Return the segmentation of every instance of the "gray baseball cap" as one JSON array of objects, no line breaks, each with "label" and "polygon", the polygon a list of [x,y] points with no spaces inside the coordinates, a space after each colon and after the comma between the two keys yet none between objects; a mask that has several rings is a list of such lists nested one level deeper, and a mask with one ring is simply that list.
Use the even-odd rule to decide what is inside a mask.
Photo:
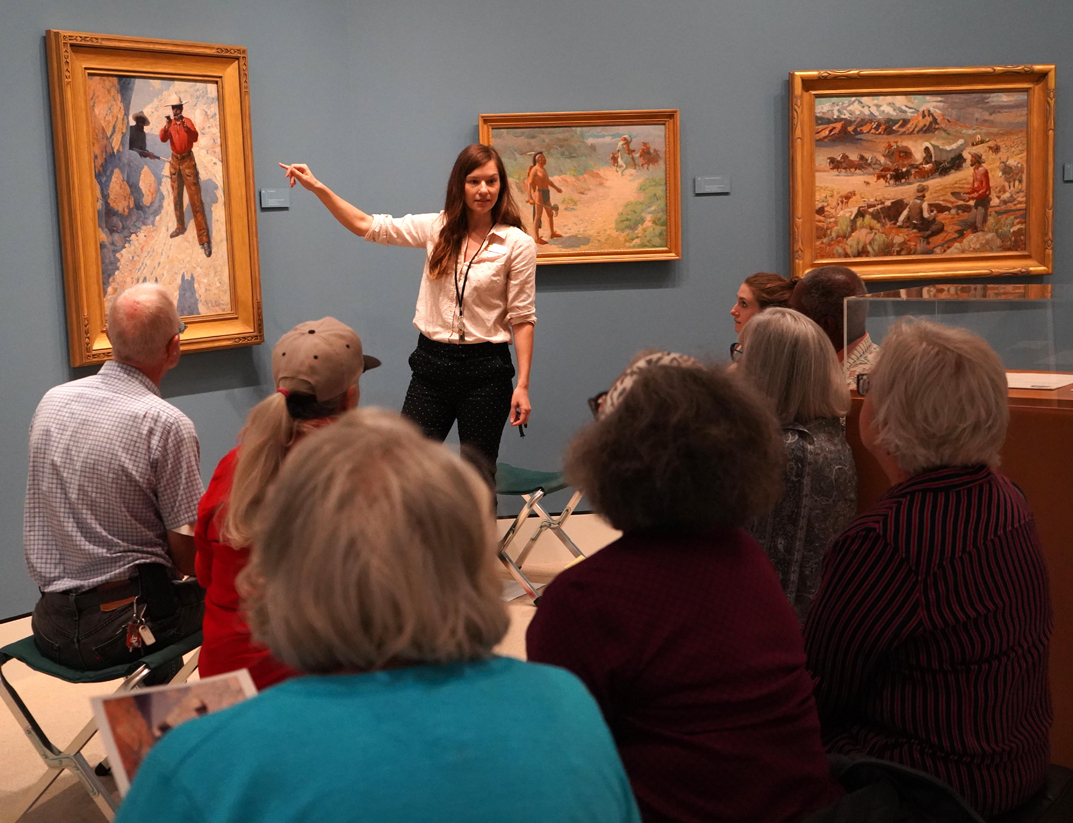
[{"label": "gray baseball cap", "polygon": [[318,401],[322,402],[339,396],[355,383],[363,372],[381,365],[380,359],[364,354],[360,338],[349,326],[331,317],[326,317],[319,320],[299,324],[283,335],[274,348],[272,358],[273,378],[276,387],[294,391],[304,391],[315,395]]}]

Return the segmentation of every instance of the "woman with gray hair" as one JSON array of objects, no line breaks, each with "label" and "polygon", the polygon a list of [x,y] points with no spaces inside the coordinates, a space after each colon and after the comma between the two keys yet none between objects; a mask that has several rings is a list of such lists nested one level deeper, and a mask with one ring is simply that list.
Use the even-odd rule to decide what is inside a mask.
[{"label": "woman with gray hair", "polygon": [[780,420],[787,457],[783,493],[773,509],[750,522],[748,529],[770,557],[789,600],[803,624],[820,582],[823,557],[828,544],[855,516],[857,503],[857,475],[843,420],[849,409],[850,397],[837,357],[825,333],[814,321],[790,309],[773,307],[753,318],[741,333],[742,352],[738,373],[766,398]]},{"label": "woman with gray hair", "polygon": [[837,797],[824,754],[798,623],[767,557],[741,525],[773,504],[778,495],[784,458],[777,420],[741,382],[682,355],[656,351],[635,361],[608,391],[595,422],[577,435],[566,453],[566,474],[624,537],[561,573],[546,589],[526,635],[529,659],[561,666],[580,676],[598,701],[611,728],[645,820],[794,822]]},{"label": "woman with gray hair", "polygon": [[151,752],[142,765],[116,820],[179,823],[201,820],[283,821],[428,820],[519,821],[535,823],[562,820],[638,821],[638,811],[612,739],[595,703],[576,678],[564,671],[492,655],[508,626],[495,553],[489,491],[475,469],[392,412],[369,409],[349,412],[336,423],[308,435],[289,454],[263,504],[249,564],[239,578],[254,635],[286,664],[305,673],[227,710],[194,720],[171,731]]},{"label": "woman with gray hair", "polygon": [[958,790],[977,812],[989,818],[1026,802],[1043,784],[1049,758],[1048,738],[1052,717],[1047,665],[1052,618],[1046,570],[1032,513],[1020,489],[996,471],[1008,421],[1007,383],[1002,362],[983,339],[965,330],[922,321],[903,321],[887,334],[876,369],[859,384],[865,397],[860,419],[861,439],[894,485],[873,509],[857,517],[829,547],[821,584],[806,625],[805,641],[827,747],[834,752],[883,758],[929,772]]}]

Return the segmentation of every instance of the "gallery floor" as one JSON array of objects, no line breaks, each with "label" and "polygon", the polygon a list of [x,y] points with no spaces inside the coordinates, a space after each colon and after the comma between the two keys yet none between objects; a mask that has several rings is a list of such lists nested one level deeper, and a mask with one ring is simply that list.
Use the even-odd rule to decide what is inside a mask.
[{"label": "gallery floor", "polygon": [[[10,662],[3,670],[50,736],[65,743],[74,736],[90,716],[89,698],[113,691],[119,683],[72,685],[36,673],[17,662]],[[0,704],[0,820],[5,819],[5,806],[44,772],[44,766],[8,711]],[[65,774],[56,781],[42,800],[21,819],[25,823],[99,823],[103,818],[95,805],[73,776]],[[546,582],[573,560],[572,556],[553,535],[544,533],[525,564],[525,571],[535,583]],[[596,515],[580,514],[569,519],[566,530],[586,554],[598,550],[619,535]],[[496,651],[501,654],[525,659],[525,632],[535,610],[528,598],[522,597],[509,602],[511,621],[508,633]],[[30,634],[29,617],[0,624],[0,647]],[[104,757],[103,747],[96,736],[84,751],[90,763],[96,763]],[[532,529],[521,533],[514,543],[517,552]],[[511,521],[499,520],[500,533],[506,530]],[[510,578],[504,569],[505,587]]]}]

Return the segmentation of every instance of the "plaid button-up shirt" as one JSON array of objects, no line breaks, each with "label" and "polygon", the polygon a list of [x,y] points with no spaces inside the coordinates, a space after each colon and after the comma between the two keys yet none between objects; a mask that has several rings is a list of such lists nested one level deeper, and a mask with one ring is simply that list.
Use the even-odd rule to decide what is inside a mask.
[{"label": "plaid button-up shirt", "polygon": [[156,386],[137,368],[110,360],[93,376],[63,384],[48,391],[37,408],[30,429],[29,467],[24,515],[24,549],[30,576],[43,592],[84,591],[106,581],[121,578],[135,566],[146,562],[171,564],[166,532],[196,521],[197,505],[203,490],[199,467],[199,445],[192,422],[180,411],[162,399]]}]

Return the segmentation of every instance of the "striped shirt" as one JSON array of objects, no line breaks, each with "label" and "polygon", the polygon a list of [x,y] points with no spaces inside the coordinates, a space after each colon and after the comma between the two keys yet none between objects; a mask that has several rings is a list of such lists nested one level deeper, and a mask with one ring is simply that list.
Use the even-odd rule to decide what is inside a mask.
[{"label": "striped shirt", "polygon": [[893,487],[873,510],[861,515],[832,543],[825,558],[822,582],[805,627],[806,648],[827,749],[844,753],[861,753],[888,759],[929,772],[953,786],[979,812],[987,817],[1020,805],[1042,786],[1049,759],[1048,734],[1053,716],[1048,681],[1048,643],[1053,623],[1045,564],[1033,516],[1022,494],[1010,481],[984,466],[937,469],[923,473]]},{"label": "striped shirt", "polygon": [[161,398],[157,387],[141,371],[129,365],[108,360],[96,375],[60,385],[47,392],[36,410],[30,429],[29,468],[24,514],[24,546],[29,575],[43,592],[84,591],[106,581],[120,579],[141,562],[171,564],[166,532],[196,521],[197,505],[203,490],[199,467],[199,446],[193,424],[183,413]]}]

